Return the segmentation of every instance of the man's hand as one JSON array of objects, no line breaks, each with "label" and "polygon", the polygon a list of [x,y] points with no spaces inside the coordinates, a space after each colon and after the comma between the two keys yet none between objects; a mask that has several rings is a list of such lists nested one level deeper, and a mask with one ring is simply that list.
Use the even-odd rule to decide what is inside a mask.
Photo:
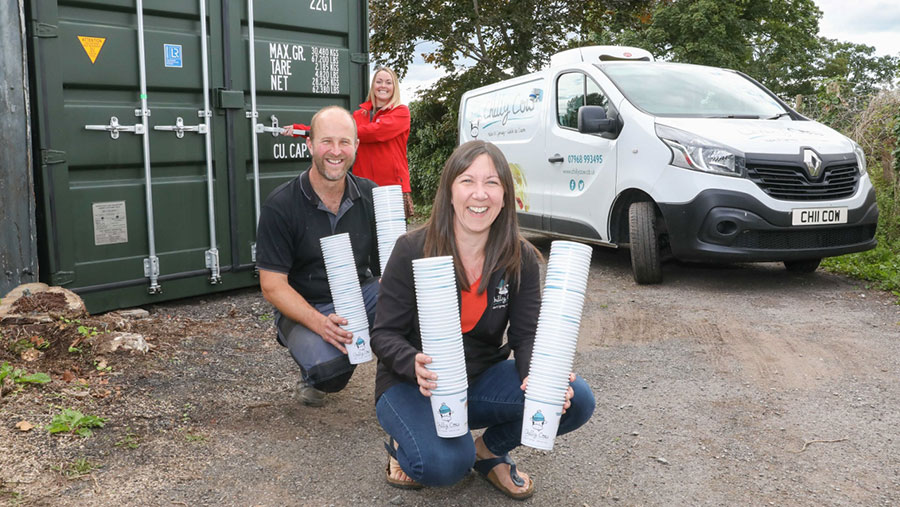
[{"label": "man's hand", "polygon": [[351,343],[352,334],[339,326],[347,324],[347,320],[333,313],[325,316],[312,306],[297,292],[289,285],[287,275],[260,269],[260,284],[264,297],[271,303],[286,317],[306,327],[319,335],[325,340],[343,353],[347,354],[344,344]]},{"label": "man's hand", "polygon": [[347,351],[344,345],[352,343],[352,333],[341,328],[340,325],[347,325],[347,320],[333,313],[326,316],[322,315],[317,328],[313,330],[322,337],[322,339],[329,343],[346,355]]}]

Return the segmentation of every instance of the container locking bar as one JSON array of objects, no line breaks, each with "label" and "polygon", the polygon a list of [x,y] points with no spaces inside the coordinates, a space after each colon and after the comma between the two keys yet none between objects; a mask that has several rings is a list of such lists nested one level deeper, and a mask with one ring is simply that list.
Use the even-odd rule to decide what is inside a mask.
[{"label": "container locking bar", "polygon": [[119,132],[131,132],[137,135],[143,135],[145,131],[143,124],[127,125],[120,125],[117,116],[111,116],[109,125],[85,125],[85,130],[98,131],[105,131],[109,132],[112,139],[119,139]]},{"label": "container locking bar", "polygon": [[[205,253],[206,268],[210,270],[208,282],[214,285],[222,283],[222,278],[220,268],[219,253],[217,246],[213,179],[214,181],[212,158],[211,135],[205,135],[204,142],[206,165],[207,203],[208,207],[208,220],[210,247]],[[211,131],[210,87],[209,82],[209,64],[208,60],[206,0],[198,0],[200,12],[201,32],[201,54],[203,89],[203,109],[198,111],[198,116],[203,123],[199,127],[198,133],[206,134]]]},{"label": "container locking bar", "polygon": [[[144,259],[144,271],[145,277],[149,278],[148,294],[160,294],[162,290],[159,280],[160,273],[159,260],[156,254],[152,186],[152,178],[150,156],[150,136],[146,135],[142,138],[143,154],[145,200],[148,240],[148,257]],[[138,29],[138,59],[140,94],[140,109],[135,110],[136,116],[142,117],[143,130],[147,131],[149,127],[150,110],[148,106],[147,91],[145,37],[143,10],[143,0],[136,0],[136,9]]]},{"label": "container locking bar", "polygon": [[[254,219],[254,232],[258,226],[261,206],[260,191],[260,180],[258,155],[257,122],[258,115],[256,89],[255,31],[254,8],[254,0],[247,0],[248,49],[249,65],[249,77],[251,109],[247,113],[247,117],[251,122],[251,150],[253,173]],[[251,259],[254,264],[256,263],[256,236],[251,245]]]},{"label": "container locking bar", "polygon": [[202,135],[208,132],[206,124],[190,125],[188,126],[184,125],[184,121],[182,117],[176,117],[176,125],[162,125],[154,126],[153,129],[159,131],[173,131],[176,133],[176,137],[180,139],[184,137],[184,132],[196,132]]}]

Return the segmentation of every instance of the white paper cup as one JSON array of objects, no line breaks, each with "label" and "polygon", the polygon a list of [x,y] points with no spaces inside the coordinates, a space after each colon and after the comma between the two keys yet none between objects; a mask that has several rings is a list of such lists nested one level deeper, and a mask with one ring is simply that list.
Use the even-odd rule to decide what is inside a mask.
[{"label": "white paper cup", "polygon": [[572,369],[572,360],[559,360],[561,361],[540,363],[533,360],[529,370],[529,376],[533,375],[543,379],[559,380],[563,379],[567,379]]},{"label": "white paper cup", "polygon": [[445,340],[441,342],[434,342],[423,339],[423,352],[434,359],[446,360],[451,358],[457,360],[462,361],[464,357],[464,347],[461,340],[460,335],[456,333],[457,338]]},{"label": "white paper cup", "polygon": [[463,366],[465,362],[464,348],[460,345],[455,345],[442,348],[437,348],[423,347],[423,353],[432,358],[432,365],[438,368],[444,369]]},{"label": "white paper cup", "polygon": [[529,385],[533,383],[537,385],[556,388],[565,388],[568,384],[568,372],[572,368],[567,368],[564,364],[563,366],[545,367],[535,367],[529,369]]},{"label": "white paper cup", "polygon": [[348,359],[351,364],[358,364],[373,360],[373,355],[371,350],[368,328],[369,324],[364,302],[353,255],[349,234],[344,233],[326,237],[319,239],[323,256],[335,313],[349,321],[342,328],[353,333],[352,343],[344,345],[347,351]]},{"label": "white paper cup", "polygon": [[436,368],[436,371],[452,371],[461,368],[465,369],[465,360],[462,351],[454,352],[425,354],[432,358],[432,363],[426,366]]},{"label": "white paper cup", "polygon": [[[557,358],[569,358],[573,357],[577,349],[577,343],[573,334],[571,338],[553,338],[545,334],[540,334],[540,347],[537,342],[533,350],[533,355],[543,356],[548,355]],[[543,358],[538,360],[543,362]]]},{"label": "white paper cup", "polygon": [[533,379],[529,376],[528,386],[526,388],[526,393],[543,401],[561,404],[565,402],[565,397],[569,386],[568,382],[558,383],[551,387],[549,382],[543,382],[538,379]]},{"label": "white paper cup", "polygon": [[348,354],[348,359],[351,364],[359,364],[367,362],[373,359],[368,328],[354,332],[351,344],[344,344]]},{"label": "white paper cup", "polygon": [[530,447],[543,450],[552,450],[562,414],[562,406],[542,402],[530,399],[526,393],[521,438],[521,443]]},{"label": "white paper cup", "polygon": [[433,393],[430,398],[436,431],[438,436],[444,438],[452,438],[464,435],[468,432],[467,395],[467,390],[461,390],[460,392],[443,395],[437,395]]},{"label": "white paper cup", "polygon": [[433,363],[426,365],[428,370],[438,375],[437,384],[452,382],[467,378],[466,368],[464,363],[458,364],[454,361],[445,365],[441,365],[437,366]]},{"label": "white paper cup", "polygon": [[548,347],[536,348],[532,353],[531,365],[552,366],[564,365],[569,362],[574,358],[574,353],[575,349],[574,345],[570,348],[564,346],[565,344],[560,343],[551,348]]},{"label": "white paper cup", "polygon": [[443,386],[439,383],[437,387],[432,390],[432,394],[442,396],[446,394],[451,394],[456,393],[463,392],[467,391],[468,387],[467,380],[463,379],[450,383],[445,383]]}]

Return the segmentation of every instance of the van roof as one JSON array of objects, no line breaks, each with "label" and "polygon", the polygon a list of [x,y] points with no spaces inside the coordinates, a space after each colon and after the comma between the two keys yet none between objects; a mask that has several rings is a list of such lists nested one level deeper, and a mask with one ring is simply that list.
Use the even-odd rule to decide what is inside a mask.
[{"label": "van roof", "polygon": [[575,48],[559,52],[551,56],[550,62],[552,66],[583,62],[594,63],[609,61],[638,61],[653,62],[654,58],[651,53],[641,48],[622,46],[586,46],[588,47]]}]

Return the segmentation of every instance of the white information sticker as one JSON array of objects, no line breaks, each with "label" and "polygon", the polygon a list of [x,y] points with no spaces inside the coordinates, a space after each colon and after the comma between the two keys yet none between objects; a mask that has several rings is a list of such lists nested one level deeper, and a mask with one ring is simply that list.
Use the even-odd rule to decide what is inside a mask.
[{"label": "white information sticker", "polygon": [[92,203],[92,209],[94,232],[94,242],[96,246],[124,243],[128,242],[126,211],[125,201],[116,201],[112,202]]}]

